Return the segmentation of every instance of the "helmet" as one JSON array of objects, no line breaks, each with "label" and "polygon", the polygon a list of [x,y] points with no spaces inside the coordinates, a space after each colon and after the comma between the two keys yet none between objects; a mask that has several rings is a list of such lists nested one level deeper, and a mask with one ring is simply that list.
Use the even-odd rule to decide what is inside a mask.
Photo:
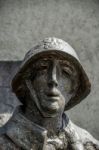
[{"label": "helmet", "polygon": [[[15,94],[16,92],[16,96],[20,99],[20,95],[19,97],[17,90],[20,86],[22,83],[22,76],[24,72],[28,69],[31,63],[35,62],[37,58],[47,53],[53,52],[64,57],[64,59],[67,59],[67,56],[70,62],[72,62],[72,63],[79,73],[80,80],[79,81],[79,87],[75,94],[69,101],[66,105],[65,108],[65,110],[67,110],[71,108],[75,105],[76,105],[82,101],[89,93],[91,88],[91,84],[90,83],[87,75],[84,70],[76,53],[72,47],[69,44],[62,40],[54,37],[48,37],[50,38],[46,38],[42,41],[36,46],[27,52],[23,61],[18,71],[15,75],[13,79],[12,80],[12,89]],[[20,90],[22,90],[21,88]]]}]

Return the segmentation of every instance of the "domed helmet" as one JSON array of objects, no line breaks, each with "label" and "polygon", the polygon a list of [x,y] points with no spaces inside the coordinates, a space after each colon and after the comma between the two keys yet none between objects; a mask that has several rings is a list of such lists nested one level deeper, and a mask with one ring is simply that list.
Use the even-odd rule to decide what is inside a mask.
[{"label": "domed helmet", "polygon": [[[89,94],[91,87],[91,85],[89,81],[88,77],[83,68],[76,53],[72,47],[69,44],[62,40],[54,37],[48,37],[50,38],[46,38],[37,45],[27,52],[23,61],[18,71],[14,77],[12,81],[12,89],[13,91],[20,100],[21,100],[22,95],[19,93],[22,93],[22,88],[20,88],[22,83],[22,78],[23,74],[29,67],[32,64],[37,60],[37,58],[47,53],[49,54],[51,51],[51,53],[53,52],[60,56],[60,55],[64,57],[63,58],[67,60],[68,57],[68,61],[71,62],[79,73],[79,87],[75,94],[69,101],[66,105],[65,108],[65,110],[67,110],[71,108],[79,103]],[[24,103],[24,101],[21,102]]]}]

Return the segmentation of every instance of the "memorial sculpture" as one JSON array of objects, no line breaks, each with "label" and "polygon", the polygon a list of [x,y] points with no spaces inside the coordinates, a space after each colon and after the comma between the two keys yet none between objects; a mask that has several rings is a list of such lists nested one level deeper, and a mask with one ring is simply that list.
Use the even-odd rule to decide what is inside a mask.
[{"label": "memorial sculpture", "polygon": [[0,150],[99,150],[99,141],[94,138],[90,133],[74,124],[68,117],[65,111],[73,107],[82,101],[90,92],[91,86],[88,77],[83,68],[75,51],[69,44],[62,40],[53,37],[49,37],[40,42],[40,43],[29,51],[27,53],[18,71],[14,77],[12,81],[12,93],[13,91],[22,104],[15,110],[12,117],[8,121],[5,125],[5,133],[0,135]]}]

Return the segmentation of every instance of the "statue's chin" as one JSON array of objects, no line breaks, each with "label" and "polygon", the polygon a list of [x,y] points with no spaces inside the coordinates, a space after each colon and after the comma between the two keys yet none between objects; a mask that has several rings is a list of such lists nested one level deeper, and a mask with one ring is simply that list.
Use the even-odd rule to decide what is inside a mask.
[{"label": "statue's chin", "polygon": [[44,117],[55,117],[59,111],[59,107],[57,105],[57,107],[53,105],[46,107],[42,107],[41,111],[42,110],[41,114],[42,113]]},{"label": "statue's chin", "polygon": [[46,112],[42,112],[43,117],[46,118],[53,118],[57,116],[57,113],[52,113]]}]

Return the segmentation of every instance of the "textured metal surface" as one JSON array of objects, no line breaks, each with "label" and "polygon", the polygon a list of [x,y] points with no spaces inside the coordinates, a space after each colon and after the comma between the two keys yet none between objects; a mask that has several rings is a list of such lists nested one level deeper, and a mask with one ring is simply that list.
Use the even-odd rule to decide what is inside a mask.
[{"label": "textured metal surface", "polygon": [[[64,141],[62,144],[62,145],[65,145],[65,147],[67,147],[67,137],[69,138],[68,140],[70,140],[70,143],[75,143],[71,145],[72,146],[72,148],[76,150],[79,149],[79,148],[83,150],[83,146],[82,146],[81,141],[79,141],[79,137],[82,139],[82,142],[83,144],[86,143],[86,146],[85,147],[92,147],[93,150],[94,150],[94,144],[96,144],[98,146],[98,141],[95,140],[89,133],[73,124],[69,121],[68,126],[65,125],[63,134],[65,132],[66,133],[59,136],[58,134],[58,138],[57,137],[54,137],[54,139],[51,138],[50,140],[50,134],[49,135],[47,135],[49,137],[47,141],[48,148],[46,147],[46,148],[44,148],[46,144],[45,140],[46,141],[44,136],[44,142],[41,142],[41,139],[43,141],[43,138],[39,138],[39,135],[37,133],[41,133],[41,137],[42,137],[42,134],[41,131],[39,132],[39,128],[34,125],[33,124],[31,125],[31,122],[27,120],[25,118],[19,115],[18,117],[16,112],[15,112],[15,117],[11,119],[7,124],[7,126],[5,126],[5,133],[8,136],[2,136],[0,138],[1,145],[0,145],[2,149],[6,149],[6,145],[3,144],[7,141],[10,150],[12,146],[14,148],[18,149],[17,146],[27,150],[31,148],[39,150],[38,146],[41,146],[42,148],[39,149],[48,149],[50,150],[52,149],[54,150],[54,147],[51,148],[50,145],[55,145],[55,149],[58,149],[58,146],[64,149],[64,146],[63,147],[61,147],[61,142]],[[1,62],[1,79],[2,81],[4,80],[4,86],[3,83],[1,83],[1,95],[0,95],[1,112],[0,113],[1,116],[0,117],[1,118],[1,126],[6,123],[10,118],[11,117],[17,105],[18,106],[20,104],[19,101],[16,99],[15,95],[11,92],[11,87],[10,87],[11,81],[17,70],[20,64],[20,62],[15,62],[14,64],[13,62]],[[34,121],[35,121],[35,115],[36,115],[37,123],[39,121],[39,119],[42,120],[43,118],[41,119],[38,112],[38,111],[36,111],[35,105],[32,105],[31,109],[29,108],[26,109],[28,113],[28,110],[29,110],[29,114],[25,114],[26,117],[31,118],[30,120],[33,119],[33,116],[30,117],[30,112],[33,111],[34,108],[34,112],[32,112],[34,116]],[[48,122],[46,122],[46,119],[43,120],[45,121],[45,126],[48,124],[48,129],[52,129],[50,127],[50,119],[48,119]],[[89,138],[89,142],[91,139],[94,144],[92,144],[90,143],[88,144],[86,143],[88,138]],[[28,98],[27,100],[30,100],[27,104],[29,103],[32,104],[31,98],[29,98],[29,95],[26,98]],[[54,125],[55,125],[55,120],[52,119],[51,121],[51,123],[54,121]],[[6,74],[6,69],[9,69],[7,70],[7,73],[9,73],[9,77],[8,77],[8,74]],[[40,145],[36,143],[38,143],[38,140],[40,140]],[[12,140],[8,140],[8,137]],[[0,131],[2,134],[3,130]],[[2,71],[2,66],[4,67]],[[33,145],[32,145],[32,140],[33,140]],[[11,73],[14,74],[11,76]],[[64,138],[65,138],[66,141],[64,141]],[[14,145],[14,142],[17,146]],[[4,70],[4,68],[7,68]],[[64,121],[67,121],[67,120],[64,120]],[[28,137],[30,140],[28,140]],[[39,138],[37,141],[37,138]],[[30,133],[33,132],[32,134]],[[6,98],[4,99],[4,97]],[[56,119],[56,121],[58,120]],[[59,133],[61,133],[61,131]],[[34,136],[32,137],[32,135]],[[66,137],[64,137],[65,135]],[[86,136],[88,137],[86,138]],[[79,142],[77,142],[78,140]],[[58,143],[57,145],[56,143]],[[86,148],[84,148],[85,150]],[[28,91],[27,91],[28,94]],[[71,149],[71,148],[68,148]],[[83,140],[84,139],[84,141]]]},{"label": "textured metal surface", "polygon": [[[49,1],[41,0],[38,1],[34,0],[21,0],[16,1],[10,0],[1,0],[0,3],[0,60],[19,60],[23,58],[23,54],[29,49],[40,39],[47,36],[55,36],[63,39],[70,43],[76,50],[84,67],[87,72],[91,82],[92,86],[92,90],[91,94],[87,97],[85,101],[75,107],[68,113],[71,119],[76,123],[82,127],[85,128],[92,133],[95,137],[99,139],[99,16],[99,0],[82,0],[84,1],[76,0],[64,0],[60,1],[52,0],[54,1],[47,0]],[[7,69],[8,63],[3,67],[2,73],[4,70],[6,75],[7,74],[6,78],[0,79],[0,83],[7,85],[5,80],[7,80],[9,76],[9,69]],[[3,93],[2,100],[5,96]],[[15,65],[12,70],[14,69]],[[0,73],[1,75],[1,70]]]},{"label": "textured metal surface", "polygon": [[[73,80],[77,83],[76,79],[79,80],[79,86],[77,90],[75,95],[72,97],[71,98],[65,108],[65,110],[68,110],[82,101],[86,97],[87,97],[90,92],[91,88],[91,85],[88,77],[82,65],[81,64],[79,59],[74,49],[66,42],[61,39],[53,37],[48,37],[50,38],[46,38],[41,41],[34,47],[26,53],[24,60],[23,60],[21,65],[18,71],[15,75],[12,81],[12,87],[14,94],[15,92],[18,97],[17,89],[20,88],[23,80],[22,79],[25,73],[27,77],[27,73],[28,74],[31,76],[33,68],[31,68],[31,67],[33,63],[35,67],[35,62],[39,61],[41,58],[44,59],[48,59],[49,55],[51,54],[55,55],[53,59],[57,58],[62,60],[62,66],[66,66],[65,67],[68,65],[68,67],[74,69],[77,74],[79,74],[79,77],[75,76]],[[33,75],[34,73],[35,75],[35,70],[37,70],[37,68],[35,68]],[[68,64],[66,64],[66,59],[68,62]],[[73,71],[72,74],[75,74]],[[30,68],[30,70],[27,69]],[[64,86],[62,85],[61,85],[62,87]],[[43,57],[45,58],[42,58]],[[40,64],[39,65],[40,67]],[[22,90],[21,91],[22,93]]]}]

